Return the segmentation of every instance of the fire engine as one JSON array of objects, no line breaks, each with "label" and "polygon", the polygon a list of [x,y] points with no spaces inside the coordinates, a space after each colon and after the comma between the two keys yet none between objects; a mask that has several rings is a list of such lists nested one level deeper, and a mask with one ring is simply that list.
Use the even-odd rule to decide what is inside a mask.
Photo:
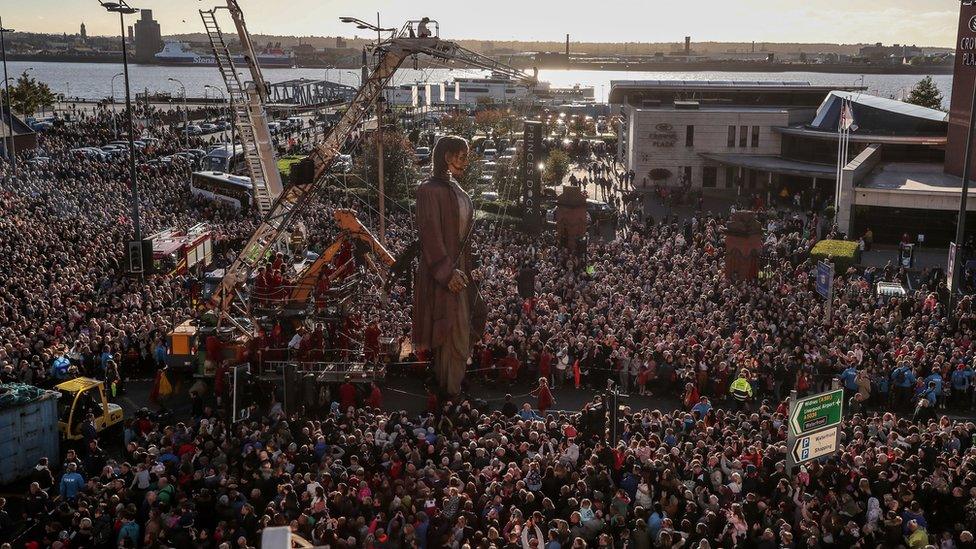
[{"label": "fire engine", "polygon": [[155,234],[150,237],[153,248],[153,263],[155,272],[169,274],[170,276],[187,274],[193,272],[200,272],[212,262],[213,256],[213,242],[211,232],[205,223],[200,223],[186,230],[171,228]]}]

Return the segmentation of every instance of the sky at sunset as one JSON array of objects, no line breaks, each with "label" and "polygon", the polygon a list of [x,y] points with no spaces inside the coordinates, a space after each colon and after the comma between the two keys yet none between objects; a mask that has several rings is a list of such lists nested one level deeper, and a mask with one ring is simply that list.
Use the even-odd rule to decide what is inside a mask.
[{"label": "sky at sunset", "polygon": [[[373,21],[378,10],[386,24],[400,24],[406,20],[427,16],[439,20],[443,37],[476,39],[561,41],[567,32],[580,42],[678,42],[687,34],[697,41],[742,41],[859,43],[868,42],[900,43],[952,47],[955,39],[959,0],[815,0],[795,1],[773,0],[701,0],[694,2],[651,0],[612,0],[597,2],[534,0],[451,1],[437,0],[240,0],[252,33],[309,36],[351,36],[360,31],[338,22],[339,15],[349,15]],[[5,26],[17,30],[75,34],[83,21],[90,35],[118,33],[117,19],[99,6],[97,0],[0,0],[0,15]],[[133,7],[152,9],[164,35],[203,31],[198,10],[216,5],[218,0],[132,0]]]}]

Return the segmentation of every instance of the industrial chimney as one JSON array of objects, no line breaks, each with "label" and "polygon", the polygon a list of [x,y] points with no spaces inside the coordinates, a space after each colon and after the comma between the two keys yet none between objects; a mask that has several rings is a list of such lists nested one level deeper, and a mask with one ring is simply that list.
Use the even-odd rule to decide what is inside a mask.
[{"label": "industrial chimney", "polygon": [[685,56],[690,55],[691,51],[691,46],[690,48],[691,41],[691,37],[686,35],[685,39],[685,43],[684,50]]},{"label": "industrial chimney", "polygon": [[569,68],[570,62],[570,36],[567,32],[566,36],[565,53],[565,60],[567,68]]}]

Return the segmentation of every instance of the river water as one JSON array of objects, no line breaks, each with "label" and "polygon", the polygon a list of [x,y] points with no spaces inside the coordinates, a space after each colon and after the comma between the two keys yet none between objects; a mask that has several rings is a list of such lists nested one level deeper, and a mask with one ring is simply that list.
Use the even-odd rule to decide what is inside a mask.
[{"label": "river water", "polygon": [[[798,72],[777,73],[700,71],[677,72],[564,70],[542,70],[539,80],[548,81],[556,88],[576,85],[593,86],[597,100],[605,102],[612,80],[728,80],[751,81],[802,81],[817,85],[843,86],[860,84],[860,76],[849,74]],[[121,71],[121,64],[92,63],[25,62],[8,62],[9,75],[14,77],[29,69],[31,76],[48,84],[54,92],[87,99],[108,98],[112,92],[112,77]],[[133,92],[156,91],[180,93],[179,85],[166,79],[173,78],[183,81],[189,97],[204,97],[206,84],[224,88],[216,67],[178,67],[131,64],[130,79]],[[273,83],[296,78],[326,79],[347,84],[359,85],[359,71],[346,69],[270,68],[263,71],[266,80]],[[883,75],[870,74],[863,77],[870,94],[901,99],[922,76],[916,75],[893,74]],[[438,82],[460,77],[484,76],[485,72],[465,69],[430,69],[424,70],[400,69],[394,78],[396,84],[432,81]],[[934,75],[933,80],[944,95],[944,106],[948,107],[952,75]],[[116,98],[123,98],[122,79],[117,77],[115,87]]]}]

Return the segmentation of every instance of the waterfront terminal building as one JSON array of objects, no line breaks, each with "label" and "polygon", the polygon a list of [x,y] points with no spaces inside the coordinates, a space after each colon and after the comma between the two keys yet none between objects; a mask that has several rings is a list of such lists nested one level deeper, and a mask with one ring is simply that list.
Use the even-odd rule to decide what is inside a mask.
[{"label": "waterfront terminal building", "polygon": [[839,188],[841,195],[836,221],[841,231],[857,236],[870,226],[878,242],[897,241],[903,232],[925,235],[926,242],[943,245],[952,234],[954,215],[932,215],[933,210],[949,213],[958,202],[959,179],[943,173],[947,142],[948,120],[947,113],[867,94],[862,88],[838,86],[816,86],[803,82],[670,81],[612,81],[609,100],[622,115],[619,152],[628,168],[637,172],[636,185],[689,186],[706,194],[759,196],[764,203],[798,197],[804,208],[833,204],[837,185],[838,124],[843,100],[849,100],[858,129],[851,132],[849,149]]}]

